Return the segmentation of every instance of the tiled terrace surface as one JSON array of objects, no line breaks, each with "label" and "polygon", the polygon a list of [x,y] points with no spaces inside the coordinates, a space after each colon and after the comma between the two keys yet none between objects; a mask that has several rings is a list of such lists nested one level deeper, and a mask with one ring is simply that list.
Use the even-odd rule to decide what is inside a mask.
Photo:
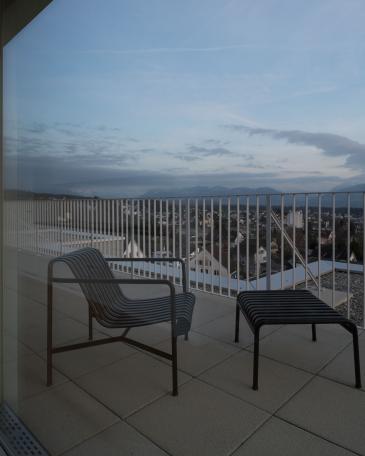
[{"label": "tiled terrace surface", "polygon": [[[338,455],[365,454],[365,391],[353,388],[354,379],[351,337],[344,329],[334,326],[318,327],[318,343],[311,342],[311,327],[270,327],[262,332],[259,392],[251,390],[252,370],[252,334],[242,319],[240,344],[233,343],[234,321],[234,300],[196,292],[197,301],[189,341],[179,340],[179,372],[180,392],[177,398],[171,396],[171,370],[168,362],[118,343],[55,355],[55,383],[50,389],[45,386],[45,282],[38,277],[44,276],[45,259],[39,260],[40,267],[22,267],[26,270],[18,283],[18,319],[9,299],[5,314],[10,329],[7,335],[5,377],[6,394],[24,421],[53,455],[75,456],[80,455],[235,455]],[[73,290],[58,289],[55,302],[56,340],[58,344],[78,340],[87,340],[87,310],[84,300]],[[158,325],[131,331],[133,337],[163,349],[169,350],[169,325]],[[162,291],[149,286],[143,290],[130,287],[129,293],[135,296],[143,293],[154,294]],[[365,334],[360,334],[361,363],[365,366]],[[96,338],[112,332],[97,326]]]}]

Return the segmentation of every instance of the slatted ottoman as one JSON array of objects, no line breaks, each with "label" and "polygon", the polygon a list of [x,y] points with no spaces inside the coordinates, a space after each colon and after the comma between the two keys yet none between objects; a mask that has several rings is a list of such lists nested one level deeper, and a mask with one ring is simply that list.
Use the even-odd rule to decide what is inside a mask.
[{"label": "slatted ottoman", "polygon": [[254,346],[253,389],[258,390],[259,345],[260,328],[265,325],[312,324],[312,340],[316,342],[316,324],[339,324],[352,334],[353,338],[354,368],[355,367],[356,388],[361,388],[361,380],[359,354],[358,333],[356,325],[351,321],[340,314],[307,290],[294,290],[256,291],[247,291],[239,293],[237,297],[235,331],[235,342],[239,342],[239,331],[240,311],[243,314],[254,335]]}]

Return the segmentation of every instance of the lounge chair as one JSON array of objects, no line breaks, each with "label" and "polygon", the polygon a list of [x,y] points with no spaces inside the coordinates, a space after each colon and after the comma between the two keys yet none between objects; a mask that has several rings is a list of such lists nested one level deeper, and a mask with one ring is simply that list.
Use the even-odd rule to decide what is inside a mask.
[{"label": "lounge chair", "polygon": [[[115,342],[124,342],[172,361],[172,392],[174,396],[178,394],[177,367],[177,336],[184,335],[186,339],[191,326],[192,315],[195,301],[195,296],[187,291],[186,284],[185,263],[179,258],[106,258],[95,248],[84,248],[56,258],[49,262],[48,271],[47,328],[47,385],[52,385],[52,358],[54,354],[62,352]],[[54,283],[64,283],[79,284],[89,308],[89,341],[54,348],[53,341],[53,287]],[[182,278],[183,292],[176,294],[172,281],[160,279],[127,279],[115,278],[107,262],[163,262],[180,263]],[[155,324],[162,322],[171,322],[171,354],[126,337],[129,330],[133,328]],[[124,294],[120,286],[124,284],[143,285],[163,285],[169,287],[169,295],[160,298],[130,299]],[[93,318],[105,328],[119,328],[124,330],[120,336],[93,340]],[[67,265],[74,277],[72,278],[54,277],[54,266],[61,263]]]}]

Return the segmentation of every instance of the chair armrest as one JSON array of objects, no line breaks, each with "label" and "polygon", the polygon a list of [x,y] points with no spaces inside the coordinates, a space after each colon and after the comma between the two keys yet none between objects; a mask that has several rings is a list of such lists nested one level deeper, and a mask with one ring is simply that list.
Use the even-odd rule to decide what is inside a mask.
[{"label": "chair armrest", "polygon": [[169,287],[170,291],[171,315],[171,319],[174,324],[174,329],[176,322],[176,307],[175,296],[176,294],[174,285],[171,281],[162,279],[118,279],[120,278],[105,279],[91,278],[93,279],[85,278],[80,279],[74,278],[55,278],[51,275],[48,279],[48,284],[57,283],[85,284],[93,284],[98,283],[113,284],[111,283],[120,284],[127,284],[162,285],[166,285]]},{"label": "chair armrest", "polygon": [[183,291],[186,292],[187,290],[187,285],[186,268],[185,261],[180,258],[168,257],[164,258],[160,257],[133,258],[117,257],[109,257],[104,259],[108,262],[161,262],[180,263],[182,267],[182,279]]}]

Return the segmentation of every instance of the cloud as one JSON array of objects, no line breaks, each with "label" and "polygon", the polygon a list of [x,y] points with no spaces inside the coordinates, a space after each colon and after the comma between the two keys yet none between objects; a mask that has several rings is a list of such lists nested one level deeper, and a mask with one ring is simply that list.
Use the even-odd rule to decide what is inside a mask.
[{"label": "cloud", "polygon": [[223,141],[218,139],[214,139],[210,138],[205,140],[204,143],[216,146],[225,146],[231,143],[229,142],[231,141]]},{"label": "cloud", "polygon": [[298,130],[280,130],[261,128],[256,128],[243,125],[238,125],[233,124],[229,125],[225,125],[225,127],[238,132],[245,132],[250,135],[260,135],[269,136],[278,140],[286,140],[289,144],[304,145],[315,147],[328,156],[337,157],[341,156],[346,157],[346,165],[351,169],[365,168],[365,144],[363,144],[343,136],[335,134],[319,132],[315,133]]},{"label": "cloud", "polygon": [[226,148],[221,146],[215,147],[210,147],[212,148],[207,147],[192,145],[188,145],[188,149],[189,153],[199,157],[205,157],[220,156],[218,157],[227,156],[237,156],[237,153],[233,152]]},{"label": "cloud", "polygon": [[322,191],[329,190],[339,183],[339,178],[335,176],[305,175],[307,176],[287,174],[285,178],[273,171],[256,170],[249,168],[233,172],[223,172],[221,168],[215,172],[204,173],[197,170],[195,174],[185,168],[170,169],[162,171],[153,171],[139,168],[133,161],[133,157],[123,155],[118,159],[111,157],[84,156],[80,154],[67,157],[65,155],[39,156],[31,154],[6,158],[5,165],[6,188],[16,188],[36,192],[62,193],[88,196],[111,197],[140,196],[152,190],[164,189],[169,191],[175,188],[187,188],[199,185],[212,186],[219,185],[227,187],[252,187],[273,186],[281,191],[289,190],[302,191],[308,190],[315,186]]},{"label": "cloud", "polygon": [[24,128],[24,131],[35,134],[42,134],[46,132],[49,128],[49,126],[44,123],[38,122],[33,122],[32,124]]},{"label": "cloud", "polygon": [[200,156],[196,156],[187,154],[181,154],[177,155],[173,154],[168,154],[183,161],[190,162],[201,160],[201,158]]},{"label": "cloud", "polygon": [[178,53],[193,53],[216,52],[220,52],[230,50],[256,49],[258,46],[250,44],[233,44],[231,45],[222,45],[206,47],[180,47],[170,48],[166,47],[152,48],[118,49],[90,49],[86,51],[81,51],[90,54],[102,54],[104,55],[109,54],[116,55],[143,54]]}]

